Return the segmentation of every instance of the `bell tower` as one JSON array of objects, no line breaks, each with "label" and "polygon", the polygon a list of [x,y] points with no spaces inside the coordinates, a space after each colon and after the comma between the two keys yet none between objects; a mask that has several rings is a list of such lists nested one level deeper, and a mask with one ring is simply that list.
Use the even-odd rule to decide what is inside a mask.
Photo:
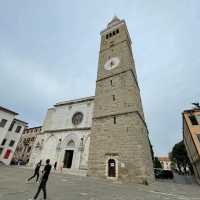
[{"label": "bell tower", "polygon": [[107,28],[101,32],[101,40],[96,87],[91,137],[90,143],[88,175],[125,181],[142,182],[146,181],[150,182],[154,180],[152,162],[149,143],[148,132],[144,117],[140,94],[140,90],[138,84],[133,56],[131,46],[131,41],[125,21],[114,17],[110,23],[108,23]]}]

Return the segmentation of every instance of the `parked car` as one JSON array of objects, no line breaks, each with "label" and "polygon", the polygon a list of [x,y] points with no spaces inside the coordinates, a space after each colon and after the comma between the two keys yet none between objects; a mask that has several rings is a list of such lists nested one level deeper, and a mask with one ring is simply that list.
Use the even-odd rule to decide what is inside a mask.
[{"label": "parked car", "polygon": [[11,165],[25,165],[26,164],[23,160],[19,159],[20,160],[13,160],[11,161]]},{"label": "parked car", "polygon": [[154,168],[154,170],[155,178],[159,178],[161,173],[162,173],[162,169],[160,168]]},{"label": "parked car", "polygon": [[156,178],[161,179],[173,179],[174,176],[172,171],[170,170],[165,170],[158,168],[154,168],[154,173]]}]

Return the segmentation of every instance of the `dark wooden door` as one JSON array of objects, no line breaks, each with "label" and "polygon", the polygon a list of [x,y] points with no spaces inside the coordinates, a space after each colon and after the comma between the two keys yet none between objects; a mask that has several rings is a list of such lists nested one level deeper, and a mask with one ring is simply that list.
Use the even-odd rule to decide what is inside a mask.
[{"label": "dark wooden door", "polygon": [[62,167],[67,168],[71,168],[73,156],[73,150],[66,150],[65,153],[64,162],[64,166]]},{"label": "dark wooden door", "polygon": [[115,177],[116,175],[116,164],[114,159],[109,159],[108,164],[108,176],[111,177]]}]

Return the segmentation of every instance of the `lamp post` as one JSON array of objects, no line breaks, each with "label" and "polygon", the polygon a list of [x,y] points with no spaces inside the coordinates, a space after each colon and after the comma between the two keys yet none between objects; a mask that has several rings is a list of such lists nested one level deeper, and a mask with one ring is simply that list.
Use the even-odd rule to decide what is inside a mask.
[{"label": "lamp post", "polygon": [[195,106],[195,108],[200,109],[200,103],[199,102],[195,102],[191,104]]}]

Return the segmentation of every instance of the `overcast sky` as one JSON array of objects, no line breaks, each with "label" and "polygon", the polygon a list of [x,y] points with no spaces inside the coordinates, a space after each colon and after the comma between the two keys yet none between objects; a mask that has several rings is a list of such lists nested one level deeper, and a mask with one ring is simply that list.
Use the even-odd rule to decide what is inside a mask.
[{"label": "overcast sky", "polygon": [[0,105],[4,106],[20,113],[20,118],[28,122],[31,127],[41,125],[48,108],[59,101],[94,95],[100,40],[100,32],[112,18],[115,15],[126,20],[129,32],[133,42],[132,47],[134,55],[145,115],[150,134],[150,138],[156,155],[167,155],[175,143],[182,139],[182,124],[181,113],[184,109],[191,108],[191,102],[200,101],[200,89],[199,85],[200,75],[199,71],[200,67],[200,0],[169,0],[165,1],[157,0],[83,0],[72,1],[60,0],[36,0],[32,1],[22,0],[13,1],[9,0],[0,0]]}]

